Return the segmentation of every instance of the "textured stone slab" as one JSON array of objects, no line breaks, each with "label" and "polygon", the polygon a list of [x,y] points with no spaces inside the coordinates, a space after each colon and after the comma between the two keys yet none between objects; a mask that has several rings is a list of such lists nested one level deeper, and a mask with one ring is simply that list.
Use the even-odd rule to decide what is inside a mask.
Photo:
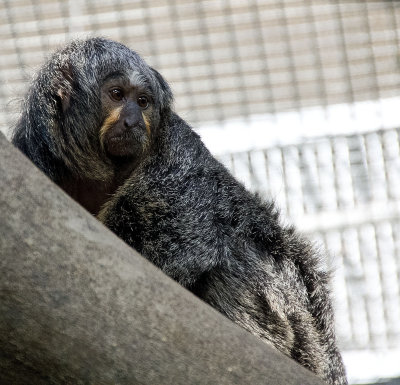
[{"label": "textured stone slab", "polygon": [[322,384],[314,375],[237,326],[185,290],[127,246],[99,222],[67,196],[39,171],[0,134],[0,383],[9,384],[184,384],[252,384],[306,385]]}]

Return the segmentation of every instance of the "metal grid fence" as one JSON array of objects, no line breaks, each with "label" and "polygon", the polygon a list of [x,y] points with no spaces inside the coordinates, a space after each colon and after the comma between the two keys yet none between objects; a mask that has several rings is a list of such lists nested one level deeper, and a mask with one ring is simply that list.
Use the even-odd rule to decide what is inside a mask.
[{"label": "metal grid fence", "polygon": [[[140,53],[166,77],[172,85],[176,96],[177,108],[190,122],[222,121],[233,116],[250,116],[261,113],[271,113],[317,105],[328,105],[397,96],[400,83],[398,47],[400,34],[400,4],[396,1],[359,1],[249,0],[204,0],[200,1],[170,0],[156,0],[149,2],[137,0],[107,0],[99,2],[92,0],[1,0],[0,5],[0,72],[0,102],[4,105],[11,98],[20,96],[31,73],[43,60],[43,56],[68,38],[92,34],[99,34],[122,41]],[[3,129],[9,125],[11,109],[7,107],[2,120]]]},{"label": "metal grid fence", "polygon": [[301,144],[220,156],[221,161],[241,180],[251,189],[266,197],[273,197],[286,216],[292,218],[299,229],[311,236],[321,244],[330,256],[327,261],[328,267],[334,271],[334,289],[337,312],[338,334],[343,349],[392,349],[400,345],[400,179],[400,163],[399,128],[363,134],[322,138]]}]

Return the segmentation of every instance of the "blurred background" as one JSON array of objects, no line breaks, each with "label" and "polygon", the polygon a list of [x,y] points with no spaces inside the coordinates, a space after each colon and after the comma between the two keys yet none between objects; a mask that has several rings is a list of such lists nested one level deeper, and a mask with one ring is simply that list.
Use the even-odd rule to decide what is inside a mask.
[{"label": "blurred background", "polygon": [[351,384],[387,383],[400,384],[400,108],[400,1],[212,0],[164,0],[143,1],[137,0],[0,0],[0,130],[7,134],[17,119],[21,99],[32,75],[50,52],[71,38],[100,35],[121,41],[140,54],[168,80],[174,90],[176,111],[200,133],[208,147],[249,188],[277,201],[287,223],[293,223],[327,251],[326,265],[332,270],[338,336]]}]

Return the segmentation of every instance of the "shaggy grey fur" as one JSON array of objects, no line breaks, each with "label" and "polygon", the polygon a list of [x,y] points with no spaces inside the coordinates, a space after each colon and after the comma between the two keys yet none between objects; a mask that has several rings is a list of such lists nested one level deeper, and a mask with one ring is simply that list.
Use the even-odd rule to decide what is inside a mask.
[{"label": "shaggy grey fur", "polygon": [[[150,151],[140,158],[134,160],[128,174],[105,200],[98,217],[115,233],[174,279],[232,320],[312,371],[332,385],[347,384],[341,357],[336,344],[332,306],[330,298],[328,274],[321,269],[320,257],[309,241],[305,240],[291,227],[281,225],[278,211],[272,202],[265,202],[245,189],[209,152],[187,123],[174,113],[171,106],[172,94],[165,80],[136,54],[121,44],[98,38],[74,42],[53,56],[40,72],[29,91],[21,120],[16,129],[13,141],[23,151],[45,172],[59,184],[65,175],[72,174],[100,182],[119,172],[120,164],[101,151],[98,142],[98,130],[102,123],[102,114],[97,95],[101,82],[108,72],[140,73],[146,80],[153,97],[154,110]],[[70,98],[64,107],[56,95],[61,85]]]}]

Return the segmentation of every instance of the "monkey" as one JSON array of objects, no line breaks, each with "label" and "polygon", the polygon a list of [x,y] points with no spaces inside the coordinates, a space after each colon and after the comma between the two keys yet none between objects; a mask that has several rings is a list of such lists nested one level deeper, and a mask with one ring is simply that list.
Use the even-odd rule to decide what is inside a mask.
[{"label": "monkey", "polygon": [[23,106],[21,117],[15,128],[12,140],[37,166],[123,240],[173,279],[234,322],[310,370],[328,383],[334,385],[347,384],[344,366],[337,345],[334,328],[334,315],[329,285],[330,274],[322,268],[322,256],[311,242],[305,238],[292,226],[284,225],[276,205],[247,190],[208,150],[197,133],[174,111],[172,91],[165,79],[136,53],[121,43],[96,37],[83,40],[75,40],[53,54],[32,82]]}]

